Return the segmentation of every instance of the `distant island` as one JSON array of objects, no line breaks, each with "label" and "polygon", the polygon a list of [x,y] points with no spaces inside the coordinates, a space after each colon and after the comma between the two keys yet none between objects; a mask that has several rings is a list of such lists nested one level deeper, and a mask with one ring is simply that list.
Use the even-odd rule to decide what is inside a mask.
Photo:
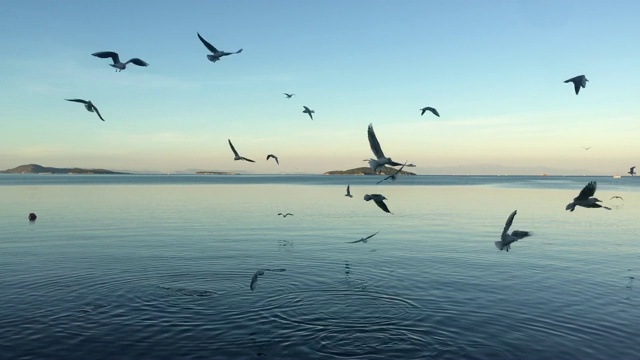
[{"label": "distant island", "polygon": [[[359,167],[355,168],[346,170],[335,170],[326,172],[322,175],[377,175],[377,173],[373,171],[370,167]],[[385,175],[390,175],[396,172],[397,169],[385,166],[379,171]],[[415,173],[402,170],[400,173],[402,175],[416,175]]]},{"label": "distant island", "polygon": [[64,168],[46,167],[36,164],[26,164],[28,165],[23,165],[10,169],[5,170],[0,172],[6,174],[130,174],[123,172],[116,172],[108,170],[102,169],[92,169],[70,168]]},{"label": "distant island", "polygon": [[230,172],[212,171],[197,171],[196,174],[199,175],[239,175],[239,173],[235,172]]}]

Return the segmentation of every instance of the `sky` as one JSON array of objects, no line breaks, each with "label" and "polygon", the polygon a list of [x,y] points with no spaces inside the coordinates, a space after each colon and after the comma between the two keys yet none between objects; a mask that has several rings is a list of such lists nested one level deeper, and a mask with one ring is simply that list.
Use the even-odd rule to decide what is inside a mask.
[{"label": "sky", "polygon": [[[640,89],[640,1],[549,0],[545,1],[388,0],[154,1],[23,0],[3,3],[0,22],[0,170],[30,163],[56,167],[104,168],[114,170],[170,172],[192,170],[245,171],[255,173],[318,173],[367,165],[362,160],[372,156],[365,131],[371,122],[386,156],[418,165],[410,170],[420,174],[447,173],[451,168],[474,169],[482,167],[509,174],[528,173],[544,167],[560,173],[623,174],[640,161],[640,102],[637,97]],[[123,60],[138,56],[150,64],[146,68],[130,65],[121,73],[108,66],[110,60],[90,56],[97,51],[117,51]],[[197,38],[197,32],[220,50],[242,52],[213,63],[207,60],[208,51]],[[105,119],[104,123],[80,104],[64,101],[67,97],[92,100]],[[577,97],[572,86],[562,81],[584,73],[590,81]],[[226,139],[231,139],[239,153],[257,163],[235,162]],[[442,116],[420,115],[420,107],[434,106]],[[302,112],[303,105],[315,110],[313,122]],[[280,157],[280,165],[264,160],[270,152]],[[297,94],[286,100],[284,92]]]}]

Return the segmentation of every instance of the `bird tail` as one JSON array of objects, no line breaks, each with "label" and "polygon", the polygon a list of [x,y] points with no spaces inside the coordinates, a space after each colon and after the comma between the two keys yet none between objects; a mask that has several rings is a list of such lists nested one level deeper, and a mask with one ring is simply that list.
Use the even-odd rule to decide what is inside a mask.
[{"label": "bird tail", "polygon": [[494,243],[497,248],[502,251],[506,249],[508,251],[510,248],[510,244],[506,244],[506,245],[501,241],[497,241]]}]

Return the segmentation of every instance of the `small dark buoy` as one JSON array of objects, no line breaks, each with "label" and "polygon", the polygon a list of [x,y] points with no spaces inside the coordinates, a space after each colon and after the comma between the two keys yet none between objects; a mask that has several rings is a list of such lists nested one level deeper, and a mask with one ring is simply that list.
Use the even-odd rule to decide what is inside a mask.
[{"label": "small dark buoy", "polygon": [[36,220],[37,218],[37,217],[35,213],[30,213],[28,217],[31,222],[32,220],[32,222]]}]

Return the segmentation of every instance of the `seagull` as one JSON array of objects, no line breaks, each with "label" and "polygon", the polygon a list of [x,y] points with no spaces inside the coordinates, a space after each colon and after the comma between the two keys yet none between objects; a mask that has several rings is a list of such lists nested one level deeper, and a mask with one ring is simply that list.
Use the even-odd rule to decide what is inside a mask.
[{"label": "seagull", "polygon": [[624,201],[624,199],[620,196],[613,196],[609,199],[612,200],[616,198]]},{"label": "seagull", "polygon": [[250,285],[251,292],[252,291],[256,288],[257,284],[257,279],[258,281],[259,276],[263,276],[265,271],[278,272],[283,272],[287,270],[285,269],[263,269],[256,271],[252,277]]},{"label": "seagull", "polygon": [[511,226],[514,219],[517,213],[517,209],[511,213],[506,222],[503,231],[501,235],[501,241],[496,241],[495,246],[500,250],[505,250],[508,252],[510,249],[510,244],[524,238],[532,235],[532,233],[527,231],[514,230],[509,235],[508,231]]},{"label": "seagull", "polygon": [[398,175],[406,165],[406,160],[405,163],[400,168],[396,170],[396,172],[391,175],[390,175],[379,181],[375,184],[379,184],[384,181],[390,179],[393,181],[395,181]]},{"label": "seagull", "polygon": [[378,234],[379,232],[378,230],[377,232],[372,234],[368,236],[355,241],[347,242],[348,243],[359,243],[357,242],[367,243],[369,239]]},{"label": "seagull", "polygon": [[266,158],[267,162],[270,158],[273,158],[279,166],[279,161],[278,157],[272,154],[268,154]]},{"label": "seagull", "polygon": [[588,150],[592,148],[593,147],[582,147],[586,150]]},{"label": "seagull", "polygon": [[634,176],[636,173],[634,169],[636,168],[636,166],[632,166],[631,168],[630,166],[630,169],[628,173],[632,176]]},{"label": "seagull", "polygon": [[387,206],[384,202],[384,200],[388,200],[383,195],[379,194],[367,194],[364,196],[364,200],[367,201],[373,200],[377,206],[383,210],[385,212],[393,214],[394,213],[391,213]]},{"label": "seagull", "polygon": [[345,196],[348,197],[352,198],[353,196],[351,194],[350,189],[350,185],[348,185],[346,189],[346,193]]},{"label": "seagull", "polygon": [[110,51],[104,51],[100,52],[96,52],[91,55],[101,58],[111,58],[114,64],[108,64],[116,69],[116,73],[125,69],[128,63],[132,63],[135,65],[145,67],[149,65],[149,64],[142,60],[138,58],[132,58],[123,64],[120,60],[118,53]]},{"label": "seagull", "polygon": [[585,89],[586,83],[588,80],[585,75],[580,75],[564,81],[564,83],[568,83],[571,82],[574,84],[574,88],[577,96],[579,92],[581,87]]},{"label": "seagull", "polygon": [[377,171],[385,165],[394,166],[399,166],[403,164],[395,162],[390,158],[386,158],[376,137],[372,124],[369,124],[368,129],[368,138],[371,149],[376,159],[369,159],[368,161],[371,168],[375,171]]},{"label": "seagull", "polygon": [[295,95],[295,94],[283,93],[286,97],[288,99],[293,98],[291,97]]},{"label": "seagull", "polygon": [[215,63],[216,61],[220,60],[221,57],[240,53],[244,50],[242,49],[237,50],[239,51],[233,52],[228,52],[220,51],[204,39],[203,39],[199,33],[197,33],[197,35],[200,40],[204,45],[212,54],[208,54],[207,56],[208,60]]},{"label": "seagull", "polygon": [[426,111],[430,111],[431,112],[438,117],[440,117],[439,113],[438,112],[435,108],[431,107],[425,107],[419,110],[421,110],[421,116],[425,114]]},{"label": "seagull", "polygon": [[574,198],[572,203],[570,203],[566,206],[566,210],[574,211],[576,206],[581,206],[587,208],[603,208],[611,211],[611,208],[597,204],[602,201],[594,197],[593,196],[596,190],[597,184],[595,181],[591,181],[584,187],[576,198]]},{"label": "seagull", "polygon": [[228,141],[228,142],[234,154],[234,161],[241,160],[247,161],[252,163],[256,161],[240,156],[231,142],[229,138]]},{"label": "seagull", "polygon": [[293,214],[291,213],[282,214],[284,213],[278,213],[278,216],[283,216],[283,218],[285,218],[290,215],[293,216]]},{"label": "seagull", "polygon": [[303,106],[304,109],[303,112],[304,113],[308,114],[311,119],[312,121],[313,119],[313,118],[312,114],[316,112],[315,111],[310,109],[306,106]]},{"label": "seagull", "polygon": [[85,108],[90,112],[95,112],[102,121],[105,121],[102,117],[96,106],[90,101],[79,99],[65,99],[65,100],[84,104]]}]

